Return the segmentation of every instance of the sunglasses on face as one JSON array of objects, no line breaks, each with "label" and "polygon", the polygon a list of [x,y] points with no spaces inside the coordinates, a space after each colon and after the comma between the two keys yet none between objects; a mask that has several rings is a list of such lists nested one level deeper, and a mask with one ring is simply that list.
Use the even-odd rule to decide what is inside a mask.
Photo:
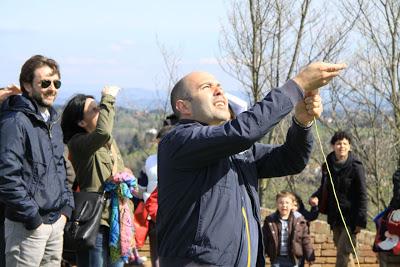
[{"label": "sunglasses on face", "polygon": [[41,88],[46,89],[44,88],[48,88],[51,84],[52,82],[53,84],[53,86],[57,89],[59,89],[61,86],[61,81],[59,80],[52,80],[54,81],[48,80],[41,80],[40,84]]}]

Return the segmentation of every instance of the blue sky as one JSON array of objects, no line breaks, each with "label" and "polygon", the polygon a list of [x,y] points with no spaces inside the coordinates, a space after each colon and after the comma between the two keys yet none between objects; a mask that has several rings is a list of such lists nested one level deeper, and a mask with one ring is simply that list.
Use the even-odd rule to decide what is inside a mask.
[{"label": "blue sky", "polygon": [[116,84],[126,88],[161,89],[164,80],[162,56],[156,40],[182,59],[178,70],[181,75],[194,70],[204,70],[213,73],[228,91],[238,90],[238,84],[228,75],[223,72],[215,60],[219,55],[218,42],[221,26],[226,23],[227,9],[230,5],[226,1],[218,0],[187,1],[181,0],[155,0],[151,1],[119,0],[110,1],[96,0],[79,1],[75,0],[0,0],[1,17],[0,30],[0,86],[18,82],[19,69],[26,59],[35,54],[42,54],[56,59],[61,67],[63,86],[63,96],[78,92],[92,92],[106,84]]}]

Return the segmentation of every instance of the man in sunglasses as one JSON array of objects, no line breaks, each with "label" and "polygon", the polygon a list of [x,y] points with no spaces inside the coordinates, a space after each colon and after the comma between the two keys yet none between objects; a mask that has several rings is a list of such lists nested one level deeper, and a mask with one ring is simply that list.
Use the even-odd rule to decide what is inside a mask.
[{"label": "man in sunglasses", "polygon": [[62,257],[63,239],[63,230],[67,219],[70,215],[74,206],[72,193],[67,184],[65,164],[63,154],[64,150],[61,127],[58,123],[59,118],[56,111],[52,106],[61,85],[59,68],[57,63],[53,60],[40,55],[36,55],[27,60],[22,67],[20,75],[20,86],[23,94],[8,97],[1,106],[0,131],[0,200],[5,206],[5,220],[6,266],[60,266]]}]

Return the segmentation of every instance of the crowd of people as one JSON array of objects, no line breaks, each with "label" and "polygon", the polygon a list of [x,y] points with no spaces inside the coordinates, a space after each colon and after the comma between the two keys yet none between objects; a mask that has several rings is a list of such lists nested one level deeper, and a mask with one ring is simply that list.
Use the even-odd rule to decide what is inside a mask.
[{"label": "crowd of people", "polygon": [[[316,261],[309,231],[310,221],[315,220],[320,212],[326,213],[337,251],[336,267],[351,265],[353,248],[357,235],[367,222],[367,194],[364,167],[351,151],[351,136],[345,131],[336,131],[331,140],[332,150],[322,168],[321,186],[309,199],[311,210],[306,210],[304,203],[295,192],[283,191],[276,194],[276,211],[262,220],[258,195],[259,179],[297,174],[303,170],[309,161],[313,145],[312,125],[323,109],[319,88],[327,84],[344,69],[346,65],[317,62],[308,65],[282,86],[271,91],[260,101],[248,108],[240,100],[227,96],[218,80],[208,72],[191,72],[178,81],[171,91],[171,105],[174,115],[168,118],[157,136],[158,152],[148,157],[139,176],[131,202],[119,199],[122,193],[117,190],[112,194],[117,200],[108,199],[102,214],[94,246],[76,251],[69,259],[79,266],[122,266],[126,263],[144,263],[137,250],[149,236],[152,266],[265,266],[267,256],[274,267],[295,267]],[[0,242],[1,266],[60,266],[63,259],[63,238],[64,228],[75,207],[73,191],[103,193],[118,174],[134,177],[132,171],[126,168],[116,141],[112,135],[116,100],[119,90],[118,86],[105,86],[101,93],[101,100],[98,105],[93,96],[81,94],[73,96],[66,104],[61,115],[55,111],[53,104],[61,85],[61,75],[57,61],[37,54],[29,59],[21,67],[20,86],[11,85],[0,91],[1,110],[0,125],[0,173],[1,231]],[[280,145],[264,144],[257,142],[293,110],[292,123],[288,130],[285,142]],[[126,228],[135,230],[135,237],[115,245],[115,236],[120,240],[126,239]],[[346,223],[342,222],[334,195],[335,191]],[[346,234],[345,225],[349,228],[351,241]],[[66,178],[72,170],[74,179]],[[329,181],[332,174],[333,186]],[[122,212],[132,213],[131,217]]]}]

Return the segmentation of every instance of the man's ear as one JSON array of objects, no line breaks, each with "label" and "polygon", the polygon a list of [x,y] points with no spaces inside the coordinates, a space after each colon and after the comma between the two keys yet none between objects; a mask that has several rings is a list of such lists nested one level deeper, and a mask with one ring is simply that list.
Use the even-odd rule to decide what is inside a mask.
[{"label": "man's ear", "polygon": [[30,95],[31,95],[33,89],[31,84],[29,83],[23,83],[25,91]]},{"label": "man's ear", "polygon": [[189,101],[185,100],[177,100],[176,103],[176,109],[180,112],[181,116],[191,116],[192,112],[191,107],[191,103]]},{"label": "man's ear", "polygon": [[78,126],[79,126],[85,129],[85,128],[87,125],[87,123],[83,120],[82,120],[78,122]]}]

